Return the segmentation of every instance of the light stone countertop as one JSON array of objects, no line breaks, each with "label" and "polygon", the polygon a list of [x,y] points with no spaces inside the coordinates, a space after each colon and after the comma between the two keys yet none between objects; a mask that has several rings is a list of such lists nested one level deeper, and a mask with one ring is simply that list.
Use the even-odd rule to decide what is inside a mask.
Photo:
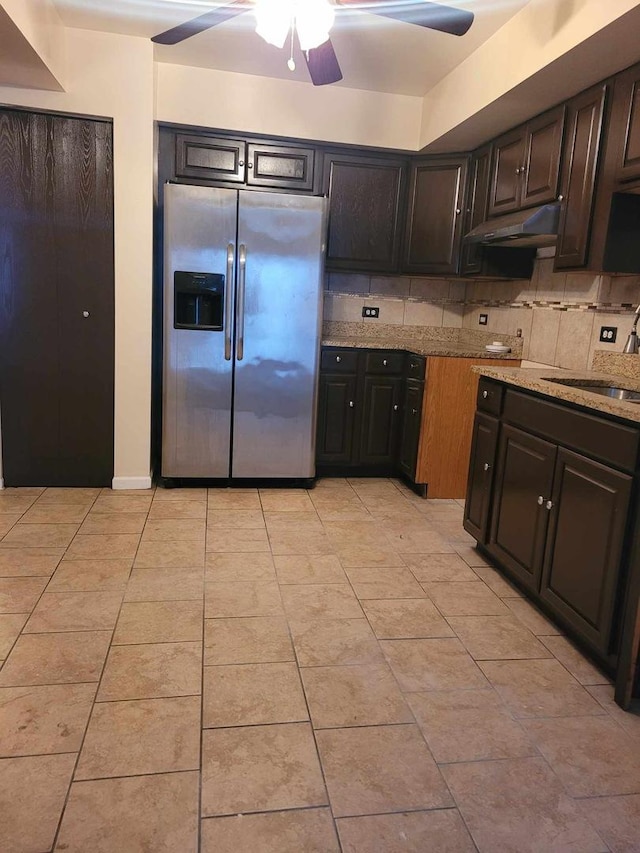
[{"label": "light stone countertop", "polygon": [[603,383],[630,390],[640,391],[640,380],[622,376],[618,374],[589,371],[575,371],[552,369],[513,368],[493,366],[484,367],[480,365],[472,367],[473,371],[483,376],[504,382],[515,387],[530,390],[552,398],[568,402],[640,424],[640,404],[616,399],[558,383],[548,379],[563,379],[588,382],[596,384]]},{"label": "light stone countertop", "polygon": [[327,338],[322,340],[322,346],[326,346],[350,348],[387,349],[404,350],[419,355],[482,359],[496,359],[508,361],[520,360],[521,356],[512,352],[506,353],[493,353],[472,344],[449,341],[409,341],[401,337],[358,337]]}]

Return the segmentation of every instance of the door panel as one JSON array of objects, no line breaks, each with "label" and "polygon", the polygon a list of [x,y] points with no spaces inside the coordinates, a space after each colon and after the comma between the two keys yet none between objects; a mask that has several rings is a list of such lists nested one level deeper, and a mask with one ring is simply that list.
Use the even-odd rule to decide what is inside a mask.
[{"label": "door panel", "polygon": [[[226,274],[228,244],[235,245],[237,198],[236,190],[168,184],[165,188],[164,342],[162,475],[166,477],[198,477],[223,478],[229,476],[232,374],[232,361],[224,358],[224,330],[174,329],[174,272],[186,272]],[[225,287],[233,287],[233,282],[225,280]]]},{"label": "door panel", "polygon": [[619,140],[617,153],[615,177],[618,182],[624,182],[638,179],[640,175],[640,65],[636,65],[617,77],[615,81],[615,92],[610,125],[612,133],[616,134]]},{"label": "door panel", "polygon": [[317,460],[319,464],[353,464],[353,439],[357,374],[333,374],[321,373],[319,385],[317,444]]},{"label": "door panel", "polygon": [[519,128],[500,138],[494,143],[491,186],[488,216],[495,216],[517,210],[520,204],[522,177],[521,172],[525,154],[524,146],[525,138],[525,128]]},{"label": "door panel", "polygon": [[470,460],[468,486],[465,504],[464,528],[483,544],[487,542],[491,487],[493,482],[499,425],[499,421],[495,418],[478,413],[475,418]]},{"label": "door panel", "polygon": [[568,103],[567,128],[561,189],[563,198],[555,263],[555,269],[578,268],[587,265],[592,214],[595,197],[596,172],[599,152],[606,92],[607,86],[598,86],[578,96]]},{"label": "door panel", "polygon": [[314,162],[315,154],[314,149],[289,146],[266,145],[249,143],[247,147],[247,183],[251,185],[274,187],[299,191],[309,191],[313,189],[314,183]]},{"label": "door panel", "polygon": [[246,144],[243,140],[230,138],[225,139],[208,136],[201,136],[190,134],[177,134],[176,139],[176,177],[192,178],[200,180],[234,182],[243,182],[245,178]]},{"label": "door panel", "polygon": [[[246,277],[244,307],[244,341],[242,359],[236,342],[232,467],[232,477],[309,478],[315,473],[315,430],[319,350],[326,201],[322,198],[271,193],[241,193],[238,214],[238,245],[246,247]],[[235,334],[238,339],[243,318],[238,311]]]},{"label": "door panel", "polygon": [[522,207],[545,204],[557,200],[565,107],[563,106],[542,115],[528,123],[521,204]]},{"label": "door panel", "polygon": [[114,351],[112,133],[111,123],[6,110],[0,112],[0,254],[3,260],[0,276],[0,382],[2,389],[2,434],[5,484],[9,486],[110,486],[113,475],[113,415]]},{"label": "door panel", "polygon": [[555,459],[557,450],[556,446],[510,426],[504,426],[499,443],[498,465],[492,515],[493,519],[489,547],[490,551],[527,586],[537,591],[539,586],[548,516],[545,505],[551,496]]},{"label": "door panel", "polygon": [[542,583],[541,597],[574,626],[583,637],[603,653],[608,654],[615,595],[621,560],[632,481],[631,477],[564,449],[559,449]]},{"label": "door panel", "polygon": [[[486,220],[488,198],[491,158],[491,146],[488,145],[472,154],[465,216],[464,235]],[[482,261],[483,247],[477,243],[470,243],[463,241],[461,255],[461,274],[481,273],[483,265]]]},{"label": "door panel", "polygon": [[364,383],[363,414],[359,460],[360,464],[369,465],[393,466],[395,461],[399,422],[400,394],[402,381],[400,377],[365,376]]},{"label": "door panel", "polygon": [[415,481],[421,422],[422,404],[425,382],[407,379],[405,383],[402,407],[402,429],[398,459],[399,468],[411,479]]}]

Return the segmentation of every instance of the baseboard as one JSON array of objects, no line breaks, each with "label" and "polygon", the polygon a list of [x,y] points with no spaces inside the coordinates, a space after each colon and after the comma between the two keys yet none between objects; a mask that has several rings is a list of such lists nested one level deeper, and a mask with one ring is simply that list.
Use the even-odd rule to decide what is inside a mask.
[{"label": "baseboard", "polygon": [[152,485],[152,480],[150,475],[145,477],[114,477],[112,481],[112,490],[131,490],[150,489]]},{"label": "baseboard", "polygon": [[0,490],[4,489],[4,479],[2,478],[0,478]]}]

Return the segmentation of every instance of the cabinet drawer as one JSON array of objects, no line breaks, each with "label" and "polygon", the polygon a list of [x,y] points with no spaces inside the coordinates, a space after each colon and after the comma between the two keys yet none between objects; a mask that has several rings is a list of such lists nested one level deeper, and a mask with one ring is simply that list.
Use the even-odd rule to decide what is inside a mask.
[{"label": "cabinet drawer", "polygon": [[550,402],[545,399],[508,389],[505,394],[503,419],[522,428],[621,469],[632,472],[636,467],[640,445],[640,430],[607,420],[603,417],[572,409],[566,406]]},{"label": "cabinet drawer", "polygon": [[407,356],[407,379],[416,379],[420,380],[424,379],[426,370],[426,360],[424,357],[411,354]]},{"label": "cabinet drawer", "polygon": [[365,363],[365,373],[390,374],[394,374],[401,373],[403,369],[404,357],[403,353],[392,351],[372,351],[367,353]]},{"label": "cabinet drawer", "polygon": [[500,415],[504,393],[504,386],[482,376],[479,381],[477,399],[477,410],[498,416]]},{"label": "cabinet drawer", "polygon": [[323,349],[321,353],[321,370],[334,372],[356,372],[357,367],[358,349]]}]

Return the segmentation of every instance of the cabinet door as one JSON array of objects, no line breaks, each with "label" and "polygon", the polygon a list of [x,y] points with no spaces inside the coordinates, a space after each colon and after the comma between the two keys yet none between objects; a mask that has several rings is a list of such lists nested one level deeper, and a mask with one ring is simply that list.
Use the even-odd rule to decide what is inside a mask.
[{"label": "cabinet door", "polygon": [[551,497],[555,461],[557,446],[513,427],[504,426],[499,443],[498,464],[492,509],[491,533],[488,547],[491,553],[525,585],[536,592],[539,588],[548,516],[546,503]]},{"label": "cabinet door", "polygon": [[603,116],[607,86],[597,86],[579,95],[568,103],[561,186],[562,206],[555,262],[555,269],[579,268],[587,265],[591,224],[595,195],[596,171],[599,157]]},{"label": "cabinet door", "polygon": [[[473,153],[469,168],[469,176],[465,214],[464,235],[486,220],[491,159],[491,146],[486,146]],[[482,263],[483,247],[477,243],[462,243],[460,274],[479,274],[482,270]]]},{"label": "cabinet door", "polygon": [[610,132],[616,135],[618,140],[615,173],[616,182],[623,182],[640,179],[640,65],[636,65],[616,78],[610,128]]},{"label": "cabinet door", "polygon": [[392,468],[395,464],[399,423],[401,388],[402,381],[400,377],[377,376],[367,375],[364,380],[364,387],[362,421],[362,429],[358,459],[359,464]]},{"label": "cabinet door", "polygon": [[464,526],[467,531],[483,544],[487,542],[491,489],[493,481],[499,425],[498,419],[479,413],[475,417],[469,466],[468,486],[465,504]]},{"label": "cabinet door", "polygon": [[525,127],[519,127],[496,140],[493,147],[492,170],[491,177],[488,216],[495,216],[511,212],[519,208],[520,204],[522,181],[521,177],[524,166],[525,148]]},{"label": "cabinet door", "polygon": [[446,160],[434,159],[414,162],[411,167],[408,216],[403,263],[403,271],[429,274],[454,274],[458,272],[460,243],[462,236],[463,218],[461,214],[466,177],[467,161],[459,158]]},{"label": "cabinet door", "polygon": [[247,185],[263,186],[301,191],[312,191],[314,183],[314,150],[309,148],[249,143],[247,147]]},{"label": "cabinet door", "polygon": [[424,382],[409,379],[405,381],[402,406],[402,425],[398,459],[398,465],[401,471],[412,480],[415,480],[416,469],[420,432],[423,392],[424,394]]},{"label": "cabinet door", "polygon": [[632,477],[564,449],[559,449],[542,580],[541,597],[574,627],[582,638],[603,654],[609,654],[612,624],[632,483]]},{"label": "cabinet door", "polygon": [[329,212],[326,268],[337,269],[389,272],[398,270],[405,182],[405,162],[401,160],[360,157],[354,155],[326,154],[324,165],[325,192],[329,195]]},{"label": "cabinet door", "polygon": [[244,183],[245,177],[246,146],[244,141],[239,139],[185,134],[176,134],[176,177],[193,178],[205,181]]},{"label": "cabinet door", "polygon": [[557,199],[561,159],[565,109],[563,105],[536,118],[528,123],[525,144],[525,152],[524,171],[522,175],[522,193],[520,203],[522,208],[553,202]]},{"label": "cabinet door", "polygon": [[356,374],[330,374],[320,373],[319,385],[318,423],[317,432],[317,463],[322,464],[350,464],[353,460],[352,455],[356,392]]}]

